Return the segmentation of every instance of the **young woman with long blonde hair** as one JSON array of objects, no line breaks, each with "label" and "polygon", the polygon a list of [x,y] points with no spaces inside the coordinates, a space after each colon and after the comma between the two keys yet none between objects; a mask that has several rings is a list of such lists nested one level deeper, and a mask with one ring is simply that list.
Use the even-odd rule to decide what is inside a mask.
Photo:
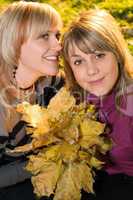
[{"label": "young woman with long blonde hair", "polygon": [[119,199],[124,200],[133,198],[133,194],[132,190],[133,186],[133,78],[133,57],[129,51],[126,43],[116,21],[106,10],[95,9],[81,14],[78,19],[73,21],[71,25],[65,33],[63,39],[63,54],[65,63],[66,79],[70,89],[73,91],[74,95],[78,97],[78,101],[84,101],[86,103],[93,103],[97,109],[97,116],[100,121],[109,125],[110,129],[108,136],[113,140],[113,146],[108,155],[103,170],[97,173],[94,187],[95,195],[88,195],[83,193],[82,199],[91,200],[91,199],[98,200],[112,200]]},{"label": "young woman with long blonde hair", "polygon": [[[49,5],[35,2],[25,2],[23,1],[10,4],[0,15],[0,152],[0,199],[10,200],[9,199],[15,200],[22,199],[32,200],[35,198],[33,194],[32,187],[30,180],[30,174],[25,171],[24,168],[26,161],[25,155],[18,155],[8,154],[8,149],[12,149],[19,145],[25,144],[29,139],[25,133],[24,123],[21,120],[21,116],[17,113],[15,108],[17,104],[27,100],[31,103],[38,103],[45,106],[48,102],[50,97],[56,93],[56,88],[54,91],[54,85],[60,87],[60,81],[55,78],[54,79],[48,78],[46,82],[46,76],[55,77],[58,72],[58,60],[61,48],[60,41],[59,43],[60,30],[62,27],[62,21],[57,11]],[[48,91],[48,87],[44,88],[44,84],[47,86],[52,84],[50,92]],[[43,92],[47,89],[45,95]],[[48,93],[47,98],[46,95]]]}]

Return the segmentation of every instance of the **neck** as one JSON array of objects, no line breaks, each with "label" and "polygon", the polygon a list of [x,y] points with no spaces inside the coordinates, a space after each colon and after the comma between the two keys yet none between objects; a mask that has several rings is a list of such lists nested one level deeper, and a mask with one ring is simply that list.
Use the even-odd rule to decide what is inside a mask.
[{"label": "neck", "polygon": [[39,72],[35,71],[32,69],[28,68],[28,67],[23,65],[20,63],[17,70],[16,69],[16,74],[15,78],[16,76],[16,81],[19,88],[26,89],[32,86],[41,75]]}]

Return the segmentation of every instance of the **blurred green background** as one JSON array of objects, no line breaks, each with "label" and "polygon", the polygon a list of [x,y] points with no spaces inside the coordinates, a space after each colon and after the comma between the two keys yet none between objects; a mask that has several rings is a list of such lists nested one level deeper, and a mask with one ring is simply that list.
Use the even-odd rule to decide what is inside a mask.
[{"label": "blurred green background", "polygon": [[[119,24],[124,35],[126,40],[127,40],[129,48],[133,55],[133,0],[38,0],[39,1],[37,2],[43,2],[48,3],[57,9],[61,15],[64,22],[64,28],[68,26],[72,19],[77,15],[83,10],[88,10],[86,9],[97,7],[109,10],[111,14],[115,17]],[[0,0],[0,9],[2,9],[8,4],[12,2],[14,2],[14,0]],[[37,0],[35,0],[32,1],[38,1]]]}]

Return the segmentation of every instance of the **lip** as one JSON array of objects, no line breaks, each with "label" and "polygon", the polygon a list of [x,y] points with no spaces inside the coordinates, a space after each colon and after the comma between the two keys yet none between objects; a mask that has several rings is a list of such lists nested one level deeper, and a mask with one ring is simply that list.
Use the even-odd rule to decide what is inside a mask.
[{"label": "lip", "polygon": [[53,54],[51,55],[47,55],[43,56],[43,60],[44,59],[48,61],[58,61],[59,59],[59,54]]},{"label": "lip", "polygon": [[102,77],[102,78],[95,80],[89,81],[89,84],[95,84],[93,85],[98,84],[102,83],[102,81],[103,81],[105,77]]},{"label": "lip", "polygon": [[57,56],[51,55],[53,56],[46,56],[45,59],[52,61],[57,61],[58,60],[58,56]]}]

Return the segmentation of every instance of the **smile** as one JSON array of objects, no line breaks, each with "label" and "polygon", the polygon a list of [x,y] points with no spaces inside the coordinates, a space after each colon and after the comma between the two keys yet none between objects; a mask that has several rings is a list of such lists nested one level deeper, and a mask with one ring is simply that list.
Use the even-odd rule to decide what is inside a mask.
[{"label": "smile", "polygon": [[102,82],[104,79],[104,77],[93,81],[89,81],[89,84],[98,84],[102,83]]},{"label": "smile", "polygon": [[49,61],[58,61],[58,56],[46,56],[44,57],[43,58]]}]

